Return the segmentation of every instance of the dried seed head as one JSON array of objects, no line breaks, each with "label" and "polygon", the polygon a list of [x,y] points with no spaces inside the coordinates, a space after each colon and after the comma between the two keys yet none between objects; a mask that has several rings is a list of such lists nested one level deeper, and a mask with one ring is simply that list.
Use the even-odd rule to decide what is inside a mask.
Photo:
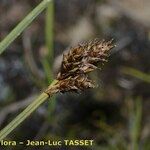
[{"label": "dried seed head", "polygon": [[98,40],[100,39],[96,39],[85,43],[80,44],[76,47],[70,49],[69,53],[63,56],[63,59],[61,68],[60,72],[57,77],[58,80],[64,79],[70,76],[73,76],[79,74],[87,73],[92,71],[96,69],[97,67],[96,65],[99,63],[103,63],[107,61],[108,53],[114,46],[112,45],[112,41],[105,42],[104,40],[102,41]]},{"label": "dried seed head", "polygon": [[84,75],[78,75],[74,77],[71,76],[65,79],[61,80],[60,79],[59,86],[59,90],[60,92],[75,91],[75,92],[82,91],[85,89],[92,88],[94,88],[94,86],[93,82],[89,79],[88,78],[88,77],[83,74]]},{"label": "dried seed head", "polygon": [[[57,88],[56,92],[60,91],[59,92],[75,91],[77,92],[82,90],[90,88],[94,88],[94,86],[93,81],[89,79],[87,73],[88,73],[96,69],[97,69],[97,67],[98,63],[102,64],[107,61],[108,55],[109,57],[109,51],[115,46],[112,44],[112,40],[107,42],[103,40],[103,41],[98,40],[100,39],[96,39],[91,41],[82,43],[75,47],[69,49],[71,50],[66,54],[63,55],[63,59],[60,71],[57,76],[57,78],[58,82],[55,84],[55,88]],[[49,93],[48,91],[50,91],[50,87],[46,92]]]}]

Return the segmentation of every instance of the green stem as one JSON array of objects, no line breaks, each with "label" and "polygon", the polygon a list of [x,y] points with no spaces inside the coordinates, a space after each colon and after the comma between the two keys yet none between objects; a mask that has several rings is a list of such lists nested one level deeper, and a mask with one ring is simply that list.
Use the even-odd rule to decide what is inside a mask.
[{"label": "green stem", "polygon": [[139,79],[148,83],[150,83],[150,74],[147,74],[136,69],[128,67],[124,67],[126,68],[123,68],[123,73],[124,73],[128,75],[130,75]]},{"label": "green stem", "polygon": [[[46,74],[47,78],[49,85],[53,79],[53,73],[52,68],[53,68],[54,52],[54,43],[53,45],[54,41],[54,0],[52,0],[50,4],[49,2],[47,9],[46,8],[45,23],[45,39],[47,50],[48,50],[48,54],[45,60],[45,66],[47,66],[47,68],[43,67],[46,69],[50,68],[49,69],[48,71],[46,70],[44,71],[48,73]],[[50,121],[54,118],[50,117],[55,108],[56,105],[55,96],[54,96],[51,98],[52,100],[51,104],[49,100],[48,107],[48,120]]]},{"label": "green stem", "polygon": [[[12,121],[3,129],[0,131],[0,141],[2,140],[9,134],[19,125],[34,111],[44,102],[46,101],[49,96],[47,96],[49,95],[43,92],[40,96],[33,101],[26,109],[22,112]],[[51,85],[52,86],[55,82],[56,84],[56,80],[54,80]]]},{"label": "green stem", "polygon": [[49,3],[46,11],[46,15],[45,30],[46,45],[48,49],[48,57],[50,57],[49,59],[51,63],[50,64],[51,68],[52,67],[53,59],[53,39],[54,35],[53,31],[54,27],[54,2],[55,1],[51,0],[51,3]]},{"label": "green stem", "polygon": [[42,60],[41,60],[44,70],[44,72],[46,76],[46,85],[51,83],[52,81],[52,73],[49,63],[46,58],[42,58]]},{"label": "green stem", "polygon": [[48,83],[50,84],[53,79],[53,75],[52,71],[53,61],[54,56],[53,51],[53,31],[54,25],[53,27],[54,19],[54,2],[55,1],[51,0],[51,3],[49,3],[46,10],[45,21],[45,38],[46,48],[48,51],[46,56],[44,57],[46,58],[42,58],[45,60],[42,60],[42,63],[44,67],[44,69]]},{"label": "green stem", "polygon": [[43,0],[40,4],[29,13],[15,28],[8,34],[0,44],[0,53],[1,55],[3,51],[18,37],[31,22],[47,7],[47,4],[52,0]]},{"label": "green stem", "polygon": [[131,132],[132,148],[134,150],[138,150],[139,148],[139,141],[141,128],[142,112],[142,101],[140,97],[138,97],[135,103],[135,111],[133,113],[134,117],[133,115],[132,123]]}]

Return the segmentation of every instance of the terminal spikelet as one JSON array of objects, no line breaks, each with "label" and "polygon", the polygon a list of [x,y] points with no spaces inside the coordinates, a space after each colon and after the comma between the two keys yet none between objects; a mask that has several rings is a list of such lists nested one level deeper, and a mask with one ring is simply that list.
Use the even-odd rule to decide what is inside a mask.
[{"label": "terminal spikelet", "polygon": [[97,69],[97,65],[99,64],[103,64],[106,62],[109,55],[109,51],[115,46],[112,44],[112,40],[107,42],[104,40],[95,39],[90,41],[78,44],[76,47],[71,47],[68,53],[63,55],[62,65],[61,66],[60,71],[57,76],[57,78],[56,78],[58,82],[56,84],[57,91],[62,92],[74,91],[76,92],[84,90],[89,88],[93,88],[94,86],[94,84],[92,80],[88,78],[88,73],[93,71]]}]

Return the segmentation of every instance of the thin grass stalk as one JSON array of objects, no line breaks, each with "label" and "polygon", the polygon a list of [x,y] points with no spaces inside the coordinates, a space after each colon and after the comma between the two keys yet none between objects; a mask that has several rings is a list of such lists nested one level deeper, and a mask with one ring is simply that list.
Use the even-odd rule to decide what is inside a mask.
[{"label": "thin grass stalk", "polygon": [[142,112],[142,101],[140,97],[139,96],[136,100],[135,105],[135,109],[133,113],[133,117],[131,131],[131,144],[132,148],[130,149],[135,150],[139,150],[139,141],[141,128]]},{"label": "thin grass stalk", "polygon": [[[0,132],[0,141],[2,140],[9,134],[18,126],[32,113],[43,103],[49,98],[49,95],[43,92],[23,111],[12,121],[3,129]],[[56,81],[57,80],[54,80],[51,85],[52,86]]]},{"label": "thin grass stalk", "polygon": [[54,32],[53,34],[54,28],[54,2],[55,1],[51,0],[51,3],[49,3],[47,8],[46,11],[46,15],[45,30],[45,34],[46,46],[48,49],[48,62],[50,62],[49,64],[51,69],[52,67],[53,62],[54,50],[53,52],[54,48],[53,44],[54,42]]},{"label": "thin grass stalk", "polygon": [[1,41],[0,46],[0,54],[2,54],[9,45],[25,30],[23,29],[26,29],[33,20],[45,9],[51,0],[43,0],[40,4],[29,13],[15,28]]},{"label": "thin grass stalk", "polygon": [[54,4],[53,0],[51,0],[51,3],[49,3],[46,10],[45,19],[45,43],[46,47],[45,52],[46,50],[44,57],[42,57],[42,63],[46,77],[46,80],[49,85],[52,82],[53,78],[53,74],[52,70],[53,64],[53,56],[54,58],[53,49],[53,42],[54,40],[53,35],[53,31],[54,25],[53,27],[54,17]]},{"label": "thin grass stalk", "polygon": [[[47,74],[46,74],[49,85],[53,79],[53,70],[52,72],[54,57],[54,43],[53,45],[54,41],[54,0],[52,0],[50,4],[49,2],[47,9],[46,8],[46,13],[45,18],[46,16],[45,27],[45,37],[46,45],[48,52],[48,56],[45,60],[48,65],[50,65],[45,69],[50,69],[47,71],[45,71],[49,73]],[[55,96],[51,97],[52,101],[49,101],[48,104],[48,120],[51,121],[52,119],[51,115],[54,110],[56,106]]]},{"label": "thin grass stalk", "polygon": [[150,74],[146,73],[143,72],[133,68],[129,67],[125,67],[124,69],[123,67],[123,73],[127,74],[128,75],[132,76],[145,82],[150,83]]}]

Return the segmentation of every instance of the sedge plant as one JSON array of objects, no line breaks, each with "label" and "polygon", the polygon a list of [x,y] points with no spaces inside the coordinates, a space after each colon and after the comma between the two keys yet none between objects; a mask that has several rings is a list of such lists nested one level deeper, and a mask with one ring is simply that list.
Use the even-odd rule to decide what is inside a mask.
[{"label": "sedge plant", "polygon": [[8,135],[19,125],[28,117],[43,103],[50,97],[60,92],[62,93],[69,92],[77,92],[82,91],[86,89],[93,88],[95,87],[94,81],[92,81],[89,77],[88,73],[93,71],[97,69],[98,68],[98,64],[104,64],[107,60],[110,51],[114,46],[111,40],[107,42],[103,40],[96,39],[94,40],[83,43],[78,44],[76,47],[73,47],[69,49],[68,53],[63,55],[63,58],[60,70],[55,80],[53,80],[46,90],[41,93],[33,102],[12,121],[3,129],[0,132],[0,140],[2,140]]}]

